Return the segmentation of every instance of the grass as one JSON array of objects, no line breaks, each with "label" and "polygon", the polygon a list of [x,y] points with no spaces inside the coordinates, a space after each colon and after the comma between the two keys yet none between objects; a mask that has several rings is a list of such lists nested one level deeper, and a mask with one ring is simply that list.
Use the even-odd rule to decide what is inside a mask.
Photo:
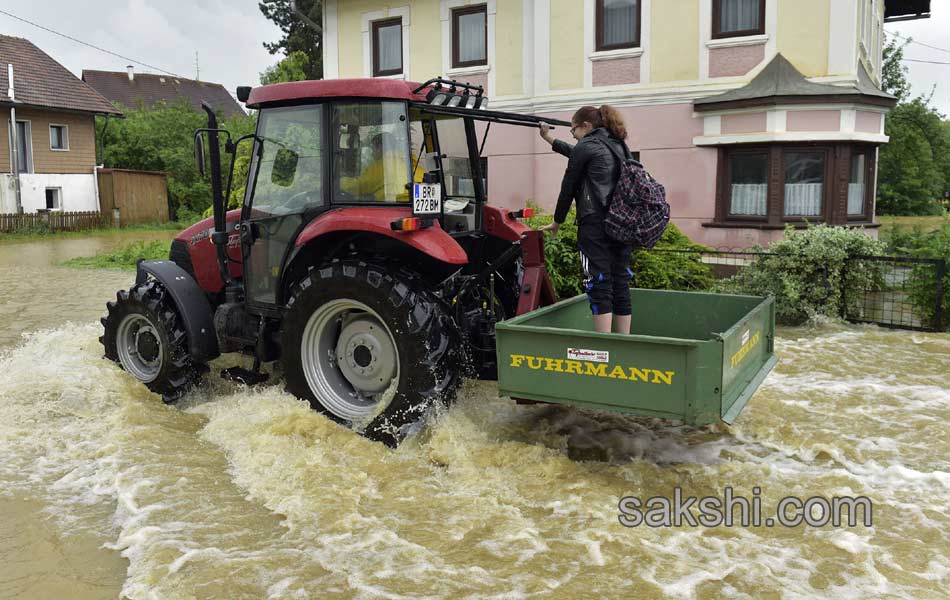
[{"label": "grass", "polygon": [[47,229],[37,229],[18,231],[7,233],[0,233],[0,243],[40,239],[61,238],[66,239],[83,238],[97,236],[105,236],[129,232],[172,231],[181,231],[191,225],[174,222],[161,223],[133,225],[119,228],[111,226],[106,226],[76,231],[58,231]]},{"label": "grass", "polygon": [[923,233],[927,233],[938,230],[946,217],[941,215],[923,216],[894,216],[880,215],[876,217],[881,226],[880,233],[883,237],[892,230],[899,229],[912,229],[916,227],[920,227]]},{"label": "grass", "polygon": [[149,260],[167,259],[169,255],[170,241],[152,241],[148,242],[134,241],[114,250],[105,252],[99,252],[93,257],[78,257],[59,263],[64,266],[79,268],[89,268],[131,270],[135,268],[137,261],[141,258]]}]

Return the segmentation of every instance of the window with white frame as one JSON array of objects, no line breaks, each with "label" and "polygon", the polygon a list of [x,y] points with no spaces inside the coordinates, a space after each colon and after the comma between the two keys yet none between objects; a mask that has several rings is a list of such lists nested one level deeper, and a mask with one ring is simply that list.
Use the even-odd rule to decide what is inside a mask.
[{"label": "window with white frame", "polygon": [[487,5],[483,4],[452,9],[452,68],[460,68],[488,65],[487,12]]},{"label": "window with white frame", "polygon": [[641,0],[596,0],[596,51],[605,51],[639,47],[640,41]]},{"label": "window with white frame", "polygon": [[46,188],[45,190],[46,210],[61,210],[62,206],[61,201],[61,188]]},{"label": "window with white frame", "polygon": [[51,150],[64,151],[69,150],[68,131],[68,127],[65,125],[50,124],[50,146]]},{"label": "window with white frame", "polygon": [[713,39],[765,34],[765,22],[766,0],[713,0],[713,28],[712,35]]},{"label": "window with white frame", "polygon": [[398,75],[403,73],[403,46],[402,17],[394,18],[376,21],[372,23],[373,77]]}]

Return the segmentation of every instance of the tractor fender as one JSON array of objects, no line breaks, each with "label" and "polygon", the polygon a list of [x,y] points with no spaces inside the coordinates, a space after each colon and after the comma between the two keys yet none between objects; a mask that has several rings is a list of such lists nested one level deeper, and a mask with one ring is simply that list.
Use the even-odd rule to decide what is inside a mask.
[{"label": "tractor fender", "polygon": [[442,262],[459,265],[467,264],[468,256],[460,245],[436,223],[431,227],[414,231],[393,231],[390,224],[395,220],[411,216],[405,207],[352,207],[332,210],[316,218],[301,231],[295,243],[296,248],[300,248],[312,240],[328,233],[342,231],[369,232],[389,237],[400,241]]},{"label": "tractor fender", "polygon": [[485,205],[483,215],[484,215],[485,229],[488,234],[511,242],[519,241],[531,228],[509,215],[509,209],[493,206]]},{"label": "tractor fender", "polygon": [[205,362],[220,355],[217,337],[213,322],[213,311],[207,297],[194,278],[175,263],[167,260],[146,261],[140,260],[137,265],[136,285],[144,284],[149,274],[159,281],[169,292],[177,307],[188,338],[189,352],[195,361]]}]

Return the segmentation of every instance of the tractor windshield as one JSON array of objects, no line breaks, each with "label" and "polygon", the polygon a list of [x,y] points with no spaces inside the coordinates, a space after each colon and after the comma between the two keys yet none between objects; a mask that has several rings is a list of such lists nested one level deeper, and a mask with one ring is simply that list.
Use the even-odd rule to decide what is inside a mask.
[{"label": "tractor windshield", "polygon": [[[408,184],[414,178],[410,173],[409,143],[405,103],[395,102],[354,103],[337,103],[333,107],[332,127],[336,145],[334,156],[334,195],[337,201],[347,203],[375,202],[379,203],[408,202],[410,198]],[[421,182],[421,173],[417,179]]]}]

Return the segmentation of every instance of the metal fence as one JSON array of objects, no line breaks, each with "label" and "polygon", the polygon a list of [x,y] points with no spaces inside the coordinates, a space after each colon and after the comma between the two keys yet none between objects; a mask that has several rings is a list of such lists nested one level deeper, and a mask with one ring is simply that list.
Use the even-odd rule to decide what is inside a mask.
[{"label": "metal fence", "polygon": [[844,318],[852,322],[871,323],[894,328],[930,331],[943,331],[947,325],[943,312],[946,299],[945,279],[947,272],[946,260],[935,259],[877,256],[856,256],[846,260],[844,269],[863,274],[857,279],[865,283],[859,289],[845,289],[843,303]]},{"label": "metal fence", "polygon": [[[928,331],[943,331],[950,328],[950,317],[947,313],[948,296],[947,281],[948,267],[947,260],[888,256],[858,256],[847,259],[840,276],[847,284],[842,286],[843,296],[840,302],[842,317],[850,322],[875,324],[893,328]],[[725,279],[763,258],[777,255],[767,252],[744,249],[692,250],[676,250],[654,249],[651,253],[687,255],[708,266],[714,278]],[[832,296],[831,286],[828,282],[832,274],[826,266],[815,270]]]},{"label": "metal fence", "polygon": [[48,211],[50,212],[14,214],[0,214],[0,232],[8,232],[38,230],[72,231],[95,228],[103,225],[103,215],[98,212],[70,212]]}]

